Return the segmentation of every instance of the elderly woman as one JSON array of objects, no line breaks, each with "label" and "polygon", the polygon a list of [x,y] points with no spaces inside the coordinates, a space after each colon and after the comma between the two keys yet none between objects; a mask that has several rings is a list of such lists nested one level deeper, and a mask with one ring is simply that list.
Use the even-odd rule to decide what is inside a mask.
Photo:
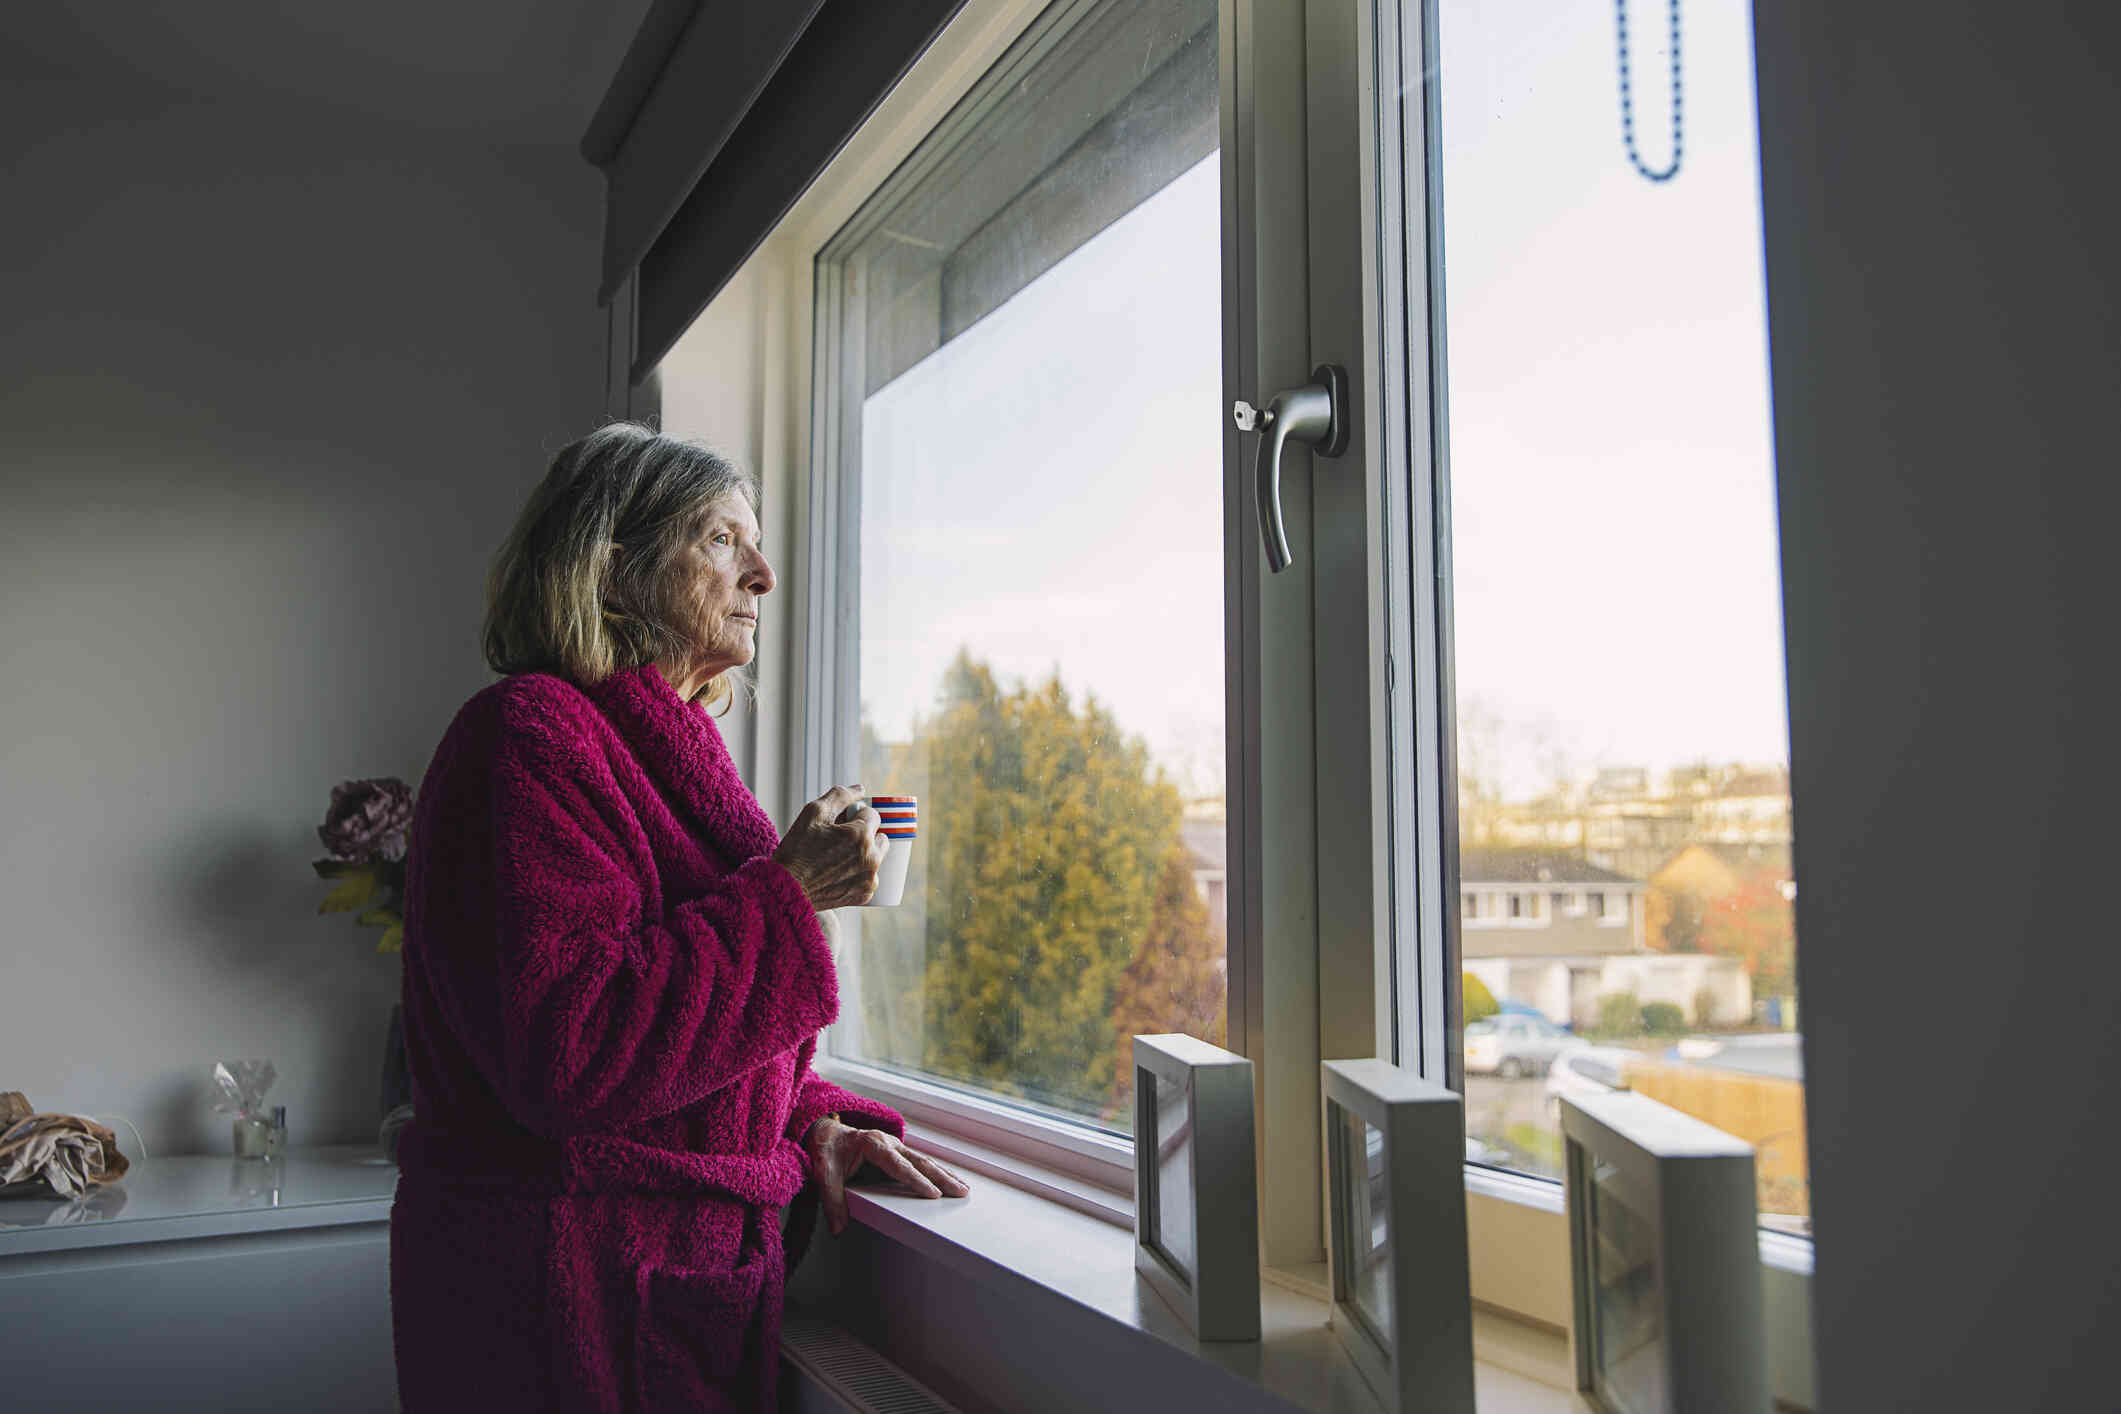
[{"label": "elderly woman", "polygon": [[[962,1180],[904,1145],[899,1115],[823,1081],[812,1069],[818,1034],[839,1008],[833,959],[819,911],[867,901],[885,844],[854,786],[812,800],[782,837],[740,779],[707,708],[745,691],[761,600],[776,584],[759,544],[756,484],[717,454],[632,424],[612,424],[564,449],[531,496],[493,567],[484,640],[489,663],[504,676],[462,706],[439,746],[420,789],[407,874],[403,1004],[416,1119],[402,1137],[391,1233],[391,1297],[402,1409],[427,1412],[771,1410],[786,1249],[799,1256],[817,1200],[836,1234],[846,1221],[845,1179],[863,1165],[923,1196],[963,1196]],[[783,1233],[781,1212],[808,1187]]]}]

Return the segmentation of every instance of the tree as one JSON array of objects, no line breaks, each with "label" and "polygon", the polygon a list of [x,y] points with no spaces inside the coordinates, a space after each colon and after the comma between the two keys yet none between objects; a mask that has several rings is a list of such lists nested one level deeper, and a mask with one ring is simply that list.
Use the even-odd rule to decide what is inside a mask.
[{"label": "tree", "polygon": [[1697,1027],[1705,1029],[1715,1026],[1719,1020],[1719,1005],[1718,996],[1714,988],[1704,985],[1694,993],[1694,1020]]},{"label": "tree", "polygon": [[1478,975],[1469,972],[1462,972],[1462,1003],[1463,1021],[1468,1024],[1497,1015],[1501,1009],[1491,991]]},{"label": "tree", "polygon": [[1458,800],[1461,842],[1465,845],[1485,847],[1503,843],[1500,827],[1505,810],[1503,778],[1506,730],[1501,716],[1476,699],[1467,698],[1458,704],[1456,744]]},{"label": "tree", "polygon": [[1671,951],[1669,932],[1674,914],[1672,893],[1659,885],[1653,878],[1646,888],[1644,896],[1644,944],[1647,950],[1660,952]]},{"label": "tree", "polygon": [[1227,1040],[1225,941],[1215,930],[1206,905],[1195,892],[1190,864],[1182,847],[1168,853],[1148,931],[1117,987],[1112,1014],[1115,1028],[1114,1076],[1108,1115],[1122,1119],[1132,1088],[1132,1036],[1179,1031],[1220,1046]]},{"label": "tree", "polygon": [[1677,953],[1696,953],[1702,951],[1702,934],[1703,922],[1708,906],[1699,892],[1679,884],[1658,882],[1653,880],[1646,891],[1646,939],[1655,938],[1648,944],[1655,950]]},{"label": "tree", "polygon": [[1739,959],[1751,977],[1756,996],[1790,996],[1796,991],[1793,912],[1776,878],[1763,872],[1745,880],[1736,889],[1712,901],[1705,910],[1701,930],[1702,950]]},{"label": "tree", "polygon": [[902,948],[896,973],[864,984],[865,1019],[875,1007],[897,1007],[899,1045],[910,1037],[903,1003],[918,990],[920,1068],[1087,1114],[1123,1116],[1132,1078],[1114,1038],[1140,1030],[1213,1029],[1222,1012],[1219,948],[1185,862],[1178,792],[1093,695],[1078,710],[1057,678],[1004,690],[987,667],[961,651],[944,676],[936,715],[919,723],[904,748],[873,747],[898,773],[891,779],[921,797],[922,847],[916,854],[920,907],[864,936],[865,968],[873,932],[880,943],[917,926],[921,964],[914,974]]}]

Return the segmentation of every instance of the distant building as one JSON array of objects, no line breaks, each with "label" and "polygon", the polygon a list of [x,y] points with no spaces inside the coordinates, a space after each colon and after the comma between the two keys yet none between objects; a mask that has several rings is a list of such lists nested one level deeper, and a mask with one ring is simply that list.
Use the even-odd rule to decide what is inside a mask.
[{"label": "distant building", "polygon": [[1795,897],[1790,845],[1785,841],[1774,842],[1733,843],[1710,841],[1691,843],[1650,875],[1650,885],[1669,892],[1685,892],[1710,900],[1732,895],[1759,877],[1767,876],[1786,899]]},{"label": "distant building", "polygon": [[1650,795],[1649,771],[1644,767],[1637,767],[1610,767],[1599,769],[1589,787],[1588,793],[1591,800],[1640,800]]},{"label": "distant building", "polygon": [[1219,930],[1226,928],[1227,910],[1227,824],[1223,818],[1196,816],[1190,812],[1181,822],[1181,838],[1187,852],[1196,894],[1207,906],[1211,916]]},{"label": "distant building", "polygon": [[1642,952],[1645,884],[1560,849],[1531,847],[1465,848],[1461,853],[1461,914],[1465,956],[1538,956]]},{"label": "distant building", "polygon": [[1720,783],[1715,791],[1696,803],[1695,816],[1699,839],[1721,844],[1763,844],[1788,846],[1791,839],[1789,780],[1786,767],[1744,772]]},{"label": "distant building", "polygon": [[1497,999],[1523,1002],[1560,1024],[1584,1026],[1594,1023],[1603,997],[1630,992],[1641,1002],[1673,1002],[1693,1025],[1738,1022],[1751,1017],[1750,980],[1736,959],[1700,954],[1650,953],[1645,944],[1645,883],[1557,848],[1468,848],[1461,851],[1461,949],[1464,970],[1479,977]]},{"label": "distant building", "polygon": [[1630,766],[1601,768],[1585,786],[1552,790],[1536,799],[1487,807],[1470,842],[1476,845],[1567,850],[1588,862],[1637,880],[1649,878],[1690,845],[1698,842],[1787,845],[1791,837],[1788,773],[1785,765],[1693,764],[1666,772],[1659,791],[1646,768]]}]

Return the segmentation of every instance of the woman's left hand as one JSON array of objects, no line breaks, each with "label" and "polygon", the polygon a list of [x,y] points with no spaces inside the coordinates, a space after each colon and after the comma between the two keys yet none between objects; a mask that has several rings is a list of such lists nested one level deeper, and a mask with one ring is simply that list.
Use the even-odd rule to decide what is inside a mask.
[{"label": "woman's left hand", "polygon": [[914,1196],[927,1198],[967,1196],[970,1186],[937,1161],[910,1148],[884,1130],[847,1126],[830,1114],[813,1123],[804,1139],[830,1232],[836,1237],[844,1230],[848,1217],[845,1183],[866,1162]]}]

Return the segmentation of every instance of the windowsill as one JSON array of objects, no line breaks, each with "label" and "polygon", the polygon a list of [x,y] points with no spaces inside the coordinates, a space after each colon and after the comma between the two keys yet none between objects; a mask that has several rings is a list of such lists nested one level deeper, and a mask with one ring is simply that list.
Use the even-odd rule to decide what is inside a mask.
[{"label": "windowsill", "polygon": [[[950,1269],[1026,1312],[1068,1305],[1093,1313],[1119,1335],[1165,1346],[1221,1372],[1236,1382],[1222,1391],[1202,1390],[1202,1407],[1274,1407],[1275,1401],[1323,1414],[1382,1414],[1383,1409],[1328,1327],[1328,1306],[1320,1297],[1266,1274],[1261,1284],[1262,1336],[1258,1342],[1202,1343],[1135,1273],[1132,1230],[1105,1214],[1097,1216],[991,1177],[962,1200],[923,1200],[877,1190],[849,1190],[851,1220],[916,1258]],[[1533,1371],[1566,1378],[1566,1340],[1549,1329],[1524,1325],[1496,1311],[1475,1311],[1476,1391],[1482,1411],[1534,1414],[1584,1409],[1572,1391],[1540,1382]]]},{"label": "windowsill", "polygon": [[[1153,1341],[1222,1370],[1251,1390],[1310,1410],[1367,1411],[1380,1408],[1329,1330],[1324,1267],[1261,1271],[1263,1339],[1257,1344],[1202,1344],[1134,1273],[1131,1197],[964,1136],[916,1124],[908,1128],[909,1141],[967,1172],[975,1187],[965,1200],[925,1201],[873,1190],[849,1190],[852,1219],[894,1246],[1008,1296],[1016,1309],[1064,1302],[1091,1312],[1119,1332]],[[1473,1252],[1475,1380],[1483,1410],[1579,1410],[1568,1333],[1564,1191],[1558,1183],[1470,1165],[1466,1177]],[[1788,1362],[1808,1363],[1807,1298],[1814,1249],[1808,1239],[1762,1230],[1759,1251],[1771,1293],[1770,1345],[1783,1348],[1775,1383],[1780,1407],[1806,1407],[1811,1380]]]}]

